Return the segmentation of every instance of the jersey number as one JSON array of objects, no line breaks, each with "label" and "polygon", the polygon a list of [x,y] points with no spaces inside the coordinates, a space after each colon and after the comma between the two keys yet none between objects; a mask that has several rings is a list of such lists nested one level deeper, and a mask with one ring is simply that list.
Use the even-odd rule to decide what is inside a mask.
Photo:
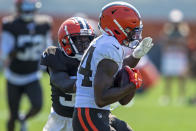
[{"label": "jersey number", "polygon": [[[82,81],[82,86],[88,87],[92,87],[92,80],[91,82],[90,77],[92,77],[92,70],[90,69],[91,67],[91,62],[94,50],[95,50],[95,47],[91,46],[87,53],[85,55],[80,66],[79,73],[83,75],[84,75],[84,79]],[[82,67],[83,64],[86,59],[86,62],[85,67]]]},{"label": "jersey number", "polygon": [[[59,97],[59,102],[61,106],[66,106],[73,107],[74,106],[75,96],[73,98],[71,94],[67,94],[67,96],[66,97],[60,96]],[[69,98],[66,98],[67,97]]]},{"label": "jersey number", "polygon": [[44,47],[44,40],[43,36],[39,35],[33,36],[26,35],[23,35],[18,37],[18,44],[19,48],[21,47],[25,47],[24,50],[25,51],[20,51],[17,55],[17,56],[20,60],[27,61],[25,60],[35,61],[40,59],[41,52],[43,51]]}]

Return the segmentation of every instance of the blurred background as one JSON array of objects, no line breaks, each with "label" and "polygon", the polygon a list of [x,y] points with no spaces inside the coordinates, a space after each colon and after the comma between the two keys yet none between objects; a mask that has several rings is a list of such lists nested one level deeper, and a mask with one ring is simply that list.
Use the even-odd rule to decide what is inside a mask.
[{"label": "blurred background", "polygon": [[[137,66],[142,72],[144,79],[144,83],[141,89],[139,89],[135,98],[128,106],[124,107],[118,106],[115,110],[111,111],[120,118],[128,122],[132,126],[135,131],[166,131],[195,131],[196,129],[196,79],[195,80],[196,72],[196,15],[195,0],[134,0],[122,0],[133,4],[138,9],[142,17],[144,27],[143,28],[143,38],[148,36],[152,37],[155,45],[146,58],[145,56]],[[42,6],[38,13],[50,15],[53,19],[52,30],[52,37],[55,45],[57,45],[57,32],[60,25],[67,18],[74,16],[79,16],[84,17],[94,24],[97,33],[99,36],[99,32],[97,25],[101,8],[106,4],[114,0],[45,0],[41,0]],[[44,106],[40,114],[38,114],[36,118],[32,119],[28,122],[29,131],[41,131],[48,117],[51,108],[49,77],[45,72],[41,80],[42,80],[44,99]],[[6,92],[5,79],[3,73],[2,62],[0,62],[0,130],[5,131],[6,121],[8,117],[8,108],[6,102]],[[0,0],[0,19],[4,16],[8,15],[14,12],[14,4],[12,0]],[[21,107],[24,112],[28,109],[29,101],[25,98],[22,102]]]}]

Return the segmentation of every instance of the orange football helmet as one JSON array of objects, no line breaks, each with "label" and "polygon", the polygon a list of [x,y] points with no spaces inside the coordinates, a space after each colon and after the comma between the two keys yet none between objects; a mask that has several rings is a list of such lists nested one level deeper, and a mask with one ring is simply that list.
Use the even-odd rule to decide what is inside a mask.
[{"label": "orange football helmet", "polygon": [[99,27],[102,32],[108,35],[114,36],[122,46],[123,45],[130,47],[130,42],[137,40],[137,41],[141,40],[141,35],[143,26],[142,24],[141,17],[139,13],[135,7],[128,3],[124,2],[112,2],[103,7],[99,19]]},{"label": "orange football helmet", "polygon": [[79,59],[80,61],[80,59],[83,54],[85,49],[89,46],[90,42],[94,39],[95,36],[94,31],[92,27],[84,18],[78,17],[73,17],[64,21],[61,25],[58,32],[58,42],[63,52],[68,56]]}]

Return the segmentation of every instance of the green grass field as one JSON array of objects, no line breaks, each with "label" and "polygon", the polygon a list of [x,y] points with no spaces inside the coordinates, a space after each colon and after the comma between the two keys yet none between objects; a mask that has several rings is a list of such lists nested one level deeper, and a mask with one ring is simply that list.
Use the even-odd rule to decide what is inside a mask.
[{"label": "green grass field", "polygon": [[[163,91],[163,85],[165,81],[161,80],[157,85],[153,87],[143,94],[139,95],[137,94],[134,100],[134,104],[130,107],[119,107],[115,109],[112,113],[119,117],[120,119],[124,120],[130,124],[135,131],[196,131],[196,106],[191,106],[187,104],[180,105],[175,102],[177,99],[177,82],[175,81],[173,89],[173,99],[172,103],[166,106],[159,106],[158,100],[161,95]],[[42,81],[44,97],[44,104],[42,110],[39,115],[32,119],[28,121],[28,125],[29,131],[41,131],[44,125],[47,120],[50,110],[51,104],[50,95],[51,93],[47,74],[44,74]],[[8,110],[6,102],[6,91],[4,78],[1,73],[0,78],[0,131],[6,131],[5,124],[8,117]],[[188,80],[187,91],[187,98],[195,94],[196,94],[196,80]],[[28,109],[29,105],[28,101],[24,95],[25,98],[22,100],[21,107],[23,113]],[[19,124],[17,124],[17,131],[19,130]]]}]

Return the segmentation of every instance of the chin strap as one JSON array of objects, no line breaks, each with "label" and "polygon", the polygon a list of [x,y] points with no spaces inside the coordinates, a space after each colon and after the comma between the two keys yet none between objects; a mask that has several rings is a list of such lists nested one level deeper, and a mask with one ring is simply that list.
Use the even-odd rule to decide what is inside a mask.
[{"label": "chin strap", "polygon": [[82,58],[82,55],[78,54],[74,55],[76,56],[70,56],[70,57],[78,59],[80,62]]},{"label": "chin strap", "polygon": [[78,54],[74,55],[76,56],[71,56],[67,55],[63,49],[61,47],[61,49],[66,56],[71,58],[75,58],[80,61],[81,61],[82,57],[82,55]]}]

